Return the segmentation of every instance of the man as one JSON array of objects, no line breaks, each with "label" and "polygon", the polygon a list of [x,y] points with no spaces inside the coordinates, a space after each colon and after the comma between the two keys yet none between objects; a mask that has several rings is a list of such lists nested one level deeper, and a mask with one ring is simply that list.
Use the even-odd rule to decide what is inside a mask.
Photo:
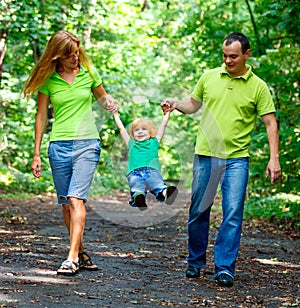
[{"label": "man", "polygon": [[210,211],[214,201],[218,185],[220,184],[222,193],[222,200],[223,218],[214,247],[215,279],[220,286],[233,287],[235,274],[235,265],[240,243],[245,193],[248,179],[249,153],[249,145],[257,114],[262,117],[267,132],[270,151],[270,158],[266,170],[266,177],[271,176],[271,184],[282,175],[279,160],[279,138],[274,105],[266,83],[254,74],[250,66],[245,63],[250,55],[250,46],[247,37],[240,33],[232,33],[226,37],[222,46],[224,63],[222,67],[216,68],[205,72],[199,80],[189,99],[182,101],[174,99],[165,99],[161,105],[164,112],[175,110],[189,114],[197,112],[202,105],[202,114],[195,149],[191,203],[188,224],[188,245],[189,253],[187,257],[188,266],[185,277],[195,278],[200,276],[200,269],[204,269],[206,262],[206,252],[208,241]]}]

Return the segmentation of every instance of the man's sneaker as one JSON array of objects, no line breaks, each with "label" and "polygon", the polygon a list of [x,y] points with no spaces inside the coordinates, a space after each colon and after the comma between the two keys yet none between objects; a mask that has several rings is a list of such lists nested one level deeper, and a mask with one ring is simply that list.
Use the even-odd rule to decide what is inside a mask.
[{"label": "man's sneaker", "polygon": [[215,280],[218,285],[221,286],[228,287],[232,287],[234,284],[234,280],[229,274],[225,273],[221,273]]},{"label": "man's sneaker", "polygon": [[173,204],[177,196],[178,192],[178,188],[175,186],[171,185],[167,188],[166,193],[166,201],[165,199],[166,204],[170,205]]},{"label": "man's sneaker", "polygon": [[186,272],[186,277],[189,278],[196,278],[200,277],[200,268],[197,268],[189,264],[187,269]]}]

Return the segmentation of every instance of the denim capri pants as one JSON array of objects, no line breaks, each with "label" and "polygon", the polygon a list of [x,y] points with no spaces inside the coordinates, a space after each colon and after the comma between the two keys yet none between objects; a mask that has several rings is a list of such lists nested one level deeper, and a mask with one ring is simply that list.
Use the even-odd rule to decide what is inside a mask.
[{"label": "denim capri pants", "polygon": [[59,205],[64,204],[68,204],[68,198],[73,197],[81,199],[85,202],[87,201],[88,193],[90,187],[93,179],[94,173],[100,157],[101,147],[99,139],[89,139],[85,140],[77,140],[53,141],[49,143],[48,151],[48,155],[55,187],[57,193],[58,203]]}]

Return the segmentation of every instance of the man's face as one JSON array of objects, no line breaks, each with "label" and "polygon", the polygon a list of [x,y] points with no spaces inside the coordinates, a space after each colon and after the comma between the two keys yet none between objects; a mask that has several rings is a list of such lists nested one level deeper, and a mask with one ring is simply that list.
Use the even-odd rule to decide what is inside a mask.
[{"label": "man's face", "polygon": [[222,48],[223,52],[223,60],[226,66],[226,70],[232,77],[236,77],[244,75],[246,72],[246,62],[248,58],[250,55],[250,50],[248,49],[244,54],[242,53],[241,44],[239,41],[234,41],[234,42],[227,46],[226,46],[224,41]]}]

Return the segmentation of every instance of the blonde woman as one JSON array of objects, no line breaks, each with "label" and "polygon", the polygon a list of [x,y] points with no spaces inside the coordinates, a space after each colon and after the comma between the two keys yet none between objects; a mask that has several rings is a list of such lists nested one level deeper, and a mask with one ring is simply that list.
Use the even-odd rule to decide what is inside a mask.
[{"label": "blonde woman", "polygon": [[160,163],[158,157],[159,144],[164,135],[169,118],[170,112],[166,113],[158,130],[152,120],[144,118],[139,118],[133,121],[131,125],[128,133],[123,124],[117,111],[115,112],[114,117],[116,124],[120,131],[120,134],[127,146],[129,153],[128,169],[126,173],[130,190],[131,200],[130,198],[129,204],[134,207],[138,207],[141,211],[147,209],[146,198],[147,191],[149,191],[156,196],[157,201],[162,202],[164,201],[168,204],[172,204],[177,196],[178,190],[174,185],[167,186],[165,183],[160,172]]},{"label": "blonde woman", "polygon": [[34,154],[31,168],[34,176],[38,178],[41,176],[42,167],[40,155],[40,148],[45,128],[47,123],[48,107],[51,102],[54,112],[54,122],[52,128],[48,150],[48,154],[59,205],[62,205],[64,221],[68,230],[70,238],[70,246],[67,258],[57,270],[57,274],[66,275],[76,275],[80,269],[97,270],[97,266],[91,261],[84,248],[82,241],[86,220],[86,213],[85,202],[87,201],[88,193],[100,155],[101,149],[99,135],[92,112],[92,104],[95,98],[102,107],[111,112],[116,112],[118,107],[117,101],[104,90],[99,73],[91,64],[77,37],[66,31],[58,31],[50,39],[39,61],[31,73],[23,90],[24,95],[29,98],[38,90],[38,108],[36,117],[35,128]]}]

